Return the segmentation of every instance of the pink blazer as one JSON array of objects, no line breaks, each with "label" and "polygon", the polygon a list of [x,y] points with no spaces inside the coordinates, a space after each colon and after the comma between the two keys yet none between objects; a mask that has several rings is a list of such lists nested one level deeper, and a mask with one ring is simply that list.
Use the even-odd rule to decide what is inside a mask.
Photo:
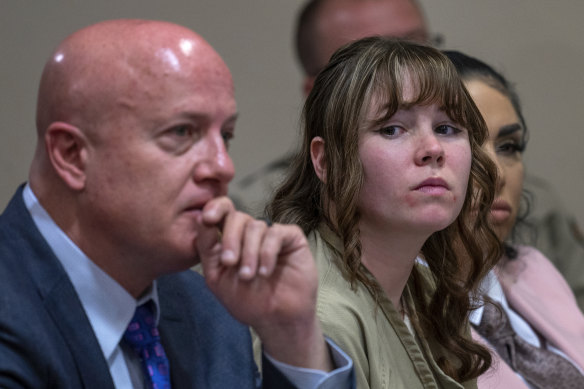
[{"label": "pink blazer", "polygon": [[530,389],[525,383],[511,368],[507,363],[500,358],[496,352],[485,340],[485,339],[472,328],[471,329],[471,333],[474,340],[482,344],[492,350],[492,364],[489,370],[479,377],[477,384],[479,389]]},{"label": "pink blazer", "polygon": [[[545,256],[534,248],[525,246],[517,246],[519,257],[511,260],[504,257],[497,267],[496,272],[510,306],[518,313],[540,334],[551,344],[563,352],[584,371],[584,315],[579,309],[572,291],[562,276]],[[479,389],[498,388],[528,388],[504,361],[495,356],[493,367],[478,380]],[[482,339],[480,335],[473,331],[473,337],[478,340]]]}]

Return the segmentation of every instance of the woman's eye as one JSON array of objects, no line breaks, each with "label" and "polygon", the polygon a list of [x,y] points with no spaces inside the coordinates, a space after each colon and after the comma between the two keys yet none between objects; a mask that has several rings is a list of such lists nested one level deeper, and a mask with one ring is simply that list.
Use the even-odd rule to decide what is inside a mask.
[{"label": "woman's eye", "polygon": [[383,135],[392,137],[395,136],[402,134],[404,131],[404,129],[398,126],[388,126],[380,129],[379,132]]},{"label": "woman's eye", "polygon": [[446,135],[451,135],[459,133],[461,130],[453,126],[444,124],[445,125],[440,125],[436,127],[435,132],[439,134]]},{"label": "woman's eye", "polygon": [[524,146],[521,144],[515,141],[508,141],[497,145],[496,149],[497,153],[503,154],[510,155],[518,153],[522,153],[524,150]]}]

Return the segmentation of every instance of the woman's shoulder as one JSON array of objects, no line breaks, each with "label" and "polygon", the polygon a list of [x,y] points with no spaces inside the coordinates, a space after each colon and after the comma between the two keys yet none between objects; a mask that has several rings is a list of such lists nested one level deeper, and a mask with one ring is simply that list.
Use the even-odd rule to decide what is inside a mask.
[{"label": "woman's shoulder", "polygon": [[553,265],[549,259],[541,252],[536,248],[532,246],[522,245],[516,245],[515,248],[518,254],[518,258],[524,260],[530,261],[532,263],[537,263],[541,266],[549,266],[553,267]]},{"label": "woman's shoulder", "polygon": [[374,298],[367,288],[361,282],[355,282],[353,286],[340,267],[339,253],[334,242],[330,243],[330,237],[326,236],[326,241],[319,231],[313,231],[308,236],[310,246],[317,264],[319,275],[319,280],[317,304],[317,313],[326,333],[337,341],[337,337],[343,337],[356,338],[350,340],[344,339],[348,342],[359,344],[365,341],[362,337],[374,330],[376,314],[381,314]]},{"label": "woman's shoulder", "polygon": [[535,272],[533,273],[548,272],[545,276],[563,278],[559,272],[553,264],[544,254],[534,247],[521,245],[514,246],[517,256],[514,258],[503,257],[498,267],[499,271],[503,271],[509,273],[519,274],[525,272]]},{"label": "woman's shoulder", "polygon": [[340,254],[334,247],[335,241],[332,245],[325,240],[319,231],[313,231],[307,235],[310,247],[316,263],[319,277],[318,299],[319,301],[319,307],[324,311],[331,309],[338,310],[342,308],[348,312],[354,312],[375,307],[375,301],[364,285],[358,282],[352,285],[343,272],[340,266]]},{"label": "woman's shoulder", "polygon": [[563,291],[567,295],[574,295],[563,276],[546,256],[534,247],[528,246],[518,245],[514,247],[518,253],[516,258],[510,259],[505,257],[497,267],[497,275],[504,287],[509,283],[514,284],[518,282],[526,285],[533,285],[536,289],[546,288],[546,286],[553,287],[556,292]]}]

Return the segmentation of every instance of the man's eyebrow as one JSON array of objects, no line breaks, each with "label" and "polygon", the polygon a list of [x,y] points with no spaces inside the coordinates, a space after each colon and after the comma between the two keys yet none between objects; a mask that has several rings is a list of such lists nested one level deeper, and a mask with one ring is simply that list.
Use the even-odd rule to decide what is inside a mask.
[{"label": "man's eyebrow", "polygon": [[[180,117],[189,119],[194,120],[203,120],[208,121],[214,115],[209,115],[208,113],[193,111],[182,111],[184,112],[179,112],[177,116]],[[239,111],[230,116],[224,121],[225,123],[229,122],[233,122],[236,121],[239,115]]]}]

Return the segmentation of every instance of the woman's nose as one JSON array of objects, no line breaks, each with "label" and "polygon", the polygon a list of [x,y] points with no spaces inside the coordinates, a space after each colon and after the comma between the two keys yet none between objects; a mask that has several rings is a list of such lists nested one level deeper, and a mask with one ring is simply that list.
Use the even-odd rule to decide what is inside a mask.
[{"label": "woman's nose", "polygon": [[506,180],[505,170],[494,149],[494,145],[488,144],[482,148],[488,155],[496,167],[497,171],[496,194],[505,186]]},{"label": "woman's nose", "polygon": [[417,150],[416,157],[416,163],[419,165],[423,165],[430,164],[434,163],[439,165],[443,164],[444,160],[444,148],[441,141],[440,141],[434,132],[430,134],[423,135],[420,139],[420,144]]}]

